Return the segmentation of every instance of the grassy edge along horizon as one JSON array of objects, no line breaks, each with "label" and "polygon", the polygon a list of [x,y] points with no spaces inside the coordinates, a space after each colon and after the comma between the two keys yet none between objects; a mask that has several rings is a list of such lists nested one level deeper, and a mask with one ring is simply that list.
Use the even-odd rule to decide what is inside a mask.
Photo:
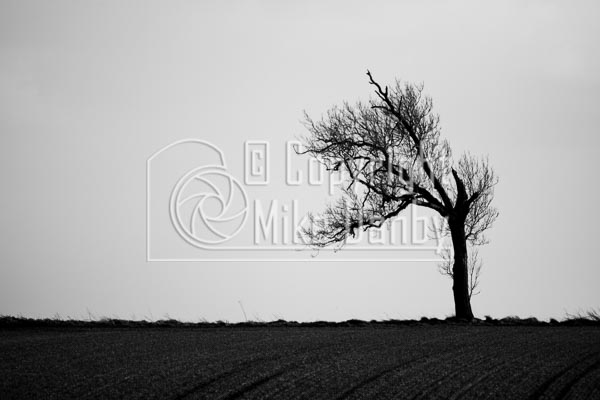
[{"label": "grassy edge along horizon", "polygon": [[419,319],[413,319],[401,320],[397,319],[377,320],[367,320],[351,319],[337,322],[320,320],[312,321],[297,321],[280,319],[271,321],[253,320],[242,322],[231,322],[224,320],[211,321],[201,320],[197,322],[183,321],[170,318],[151,321],[145,319],[139,320],[129,320],[117,318],[79,319],[63,318],[59,316],[52,318],[30,318],[19,316],[0,315],[0,328],[39,327],[128,327],[136,328],[145,327],[242,327],[250,326],[257,327],[282,326],[299,327],[303,326],[312,327],[334,327],[394,325],[424,325],[447,324],[498,326],[600,326],[600,312],[592,310],[584,313],[568,314],[561,320],[551,318],[547,321],[539,320],[534,317],[523,318],[516,316],[509,316],[497,319],[487,316],[483,319],[464,320],[453,317],[449,317],[445,319],[423,317]]}]

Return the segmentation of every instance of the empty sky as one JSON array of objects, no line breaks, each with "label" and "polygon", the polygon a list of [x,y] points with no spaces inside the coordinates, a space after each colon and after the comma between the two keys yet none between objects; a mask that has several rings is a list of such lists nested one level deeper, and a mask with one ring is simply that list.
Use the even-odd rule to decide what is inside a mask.
[{"label": "empty sky", "polygon": [[88,310],[97,317],[209,319],[243,320],[240,300],[251,318],[317,319],[446,317],[453,312],[451,282],[439,274],[434,263],[146,263],[146,158],[156,150],[176,140],[191,137],[211,141],[238,158],[244,139],[265,139],[277,144],[302,134],[302,110],[318,116],[333,104],[367,98],[371,92],[364,75],[368,67],[382,83],[398,78],[423,83],[441,117],[442,131],[458,154],[465,150],[488,155],[500,178],[495,199],[501,214],[490,235],[492,242],[481,251],[484,261],[480,295],[472,300],[475,315],[558,317],[600,306],[600,272],[596,250],[600,218],[596,211],[600,105],[600,5],[594,1],[430,2],[339,1],[333,2],[231,1],[227,2],[13,1],[0,2],[0,314],[88,317]]}]

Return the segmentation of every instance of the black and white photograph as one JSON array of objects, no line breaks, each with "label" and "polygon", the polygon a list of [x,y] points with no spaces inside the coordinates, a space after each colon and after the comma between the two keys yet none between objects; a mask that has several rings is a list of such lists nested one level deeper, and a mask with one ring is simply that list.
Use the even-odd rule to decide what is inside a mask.
[{"label": "black and white photograph", "polygon": [[592,0],[425,1],[127,0],[0,0],[0,399],[600,399],[600,257],[596,250],[600,217],[594,208],[600,196],[600,3]]}]

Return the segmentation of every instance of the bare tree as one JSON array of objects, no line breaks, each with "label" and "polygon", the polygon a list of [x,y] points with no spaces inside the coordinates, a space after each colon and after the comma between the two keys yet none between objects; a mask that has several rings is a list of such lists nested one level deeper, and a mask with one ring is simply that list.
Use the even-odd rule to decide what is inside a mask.
[{"label": "bare tree", "polygon": [[478,159],[467,153],[454,162],[448,142],[440,138],[439,116],[433,112],[432,99],[423,95],[423,86],[397,82],[392,88],[383,87],[367,72],[369,83],[373,86],[376,97],[366,103],[348,104],[332,108],[319,120],[314,120],[305,114],[305,125],[309,133],[302,138],[304,150],[300,152],[314,156],[330,171],[345,170],[348,176],[342,195],[336,203],[330,205],[318,216],[310,215],[310,226],[303,231],[311,246],[322,247],[335,244],[342,246],[345,240],[361,229],[378,228],[387,220],[395,217],[411,204],[434,210],[447,221],[448,233],[452,238],[454,258],[452,269],[453,289],[456,317],[471,320],[473,316],[470,303],[467,242],[474,244],[486,243],[484,232],[491,227],[499,212],[491,204],[497,179],[487,159]]}]

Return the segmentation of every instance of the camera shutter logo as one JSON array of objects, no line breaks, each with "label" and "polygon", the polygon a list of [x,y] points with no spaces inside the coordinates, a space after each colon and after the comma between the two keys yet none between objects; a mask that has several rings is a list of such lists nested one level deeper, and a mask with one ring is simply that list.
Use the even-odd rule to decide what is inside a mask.
[{"label": "camera shutter logo", "polygon": [[217,245],[233,238],[240,232],[244,225],[248,216],[248,199],[244,189],[238,180],[229,173],[224,165],[210,165],[195,168],[184,174],[175,185],[170,197],[170,217],[173,225],[177,232],[185,241],[194,246],[204,248],[208,245]]}]

